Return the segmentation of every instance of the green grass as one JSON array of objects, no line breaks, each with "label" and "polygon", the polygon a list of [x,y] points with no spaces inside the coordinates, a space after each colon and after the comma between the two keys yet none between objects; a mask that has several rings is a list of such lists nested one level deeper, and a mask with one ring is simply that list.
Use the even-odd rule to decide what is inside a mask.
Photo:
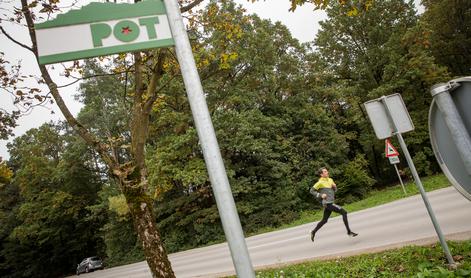
[{"label": "green grass", "polygon": [[440,244],[435,244],[431,246],[410,246],[381,252],[372,254],[366,254],[323,261],[315,261],[266,270],[256,271],[256,277],[286,277],[313,277],[382,277],[471,277],[471,240],[456,242],[450,241],[448,244],[456,262],[459,263],[457,269],[453,270],[448,269],[447,262]]},{"label": "green grass", "polygon": [[[367,196],[367,197],[359,201],[343,205],[344,208],[349,212],[353,212],[373,207],[418,194],[419,192],[415,183],[412,181],[405,184],[405,187],[407,194],[405,195],[400,184],[380,190],[372,190]],[[249,235],[249,236],[273,231],[292,227],[320,220],[322,217],[323,212],[320,210],[310,210],[301,212],[300,218],[290,223],[275,228],[271,227],[267,227]],[[427,192],[450,186],[449,180],[442,174],[431,176],[421,179],[424,187]]]}]

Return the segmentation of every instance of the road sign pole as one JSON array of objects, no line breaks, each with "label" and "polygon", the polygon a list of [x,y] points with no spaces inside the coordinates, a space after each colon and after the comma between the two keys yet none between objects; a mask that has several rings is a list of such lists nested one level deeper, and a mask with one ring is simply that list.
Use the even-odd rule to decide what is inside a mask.
[{"label": "road sign pole", "polygon": [[466,198],[471,201],[471,137],[471,105],[471,76],[451,80],[446,83],[438,84],[432,87],[431,91],[433,98],[429,113],[429,126],[430,140],[435,157],[443,172],[454,187],[460,193]]},{"label": "road sign pole", "polygon": [[407,193],[401,177],[398,169],[396,164],[393,164],[394,167],[398,176],[399,180],[403,190],[404,194],[407,195]]},{"label": "road sign pole", "polygon": [[398,152],[391,143],[389,139],[389,138],[385,140],[385,154],[387,158],[388,158],[390,162],[394,167],[400,182],[402,188],[405,195],[407,195],[403,182],[397,167],[396,164],[399,163],[399,154]]},{"label": "road sign pole", "polygon": [[416,184],[419,190],[427,210],[429,214],[439,239],[448,261],[449,265],[455,265],[454,259],[451,254],[439,224],[436,218],[429,201],[419,176],[417,172],[412,159],[409,153],[405,142],[401,134],[402,133],[396,133],[397,137],[404,153],[405,158],[408,163]]},{"label": "road sign pole", "polygon": [[181,15],[177,0],[164,0],[166,6],[169,23],[175,42],[175,47],[191,109],[203,152],[218,209],[235,268],[238,277],[243,277],[254,278],[255,275],[247,247],[237,211],[231,190],[210,116],[199,76],[197,70],[188,36]]},{"label": "road sign pole", "polygon": [[469,176],[471,173],[471,137],[463,121],[449,92],[451,90],[459,86],[459,83],[453,83],[451,82],[447,84],[443,83],[434,85],[431,90],[431,94],[438,106],[441,112],[444,116],[444,120],[449,129],[453,140],[463,161],[466,170]]},{"label": "road sign pole", "polygon": [[391,124],[395,132],[407,162],[409,166],[415,182],[418,188],[421,195],[438,237],[448,261],[451,266],[456,266],[447,244],[438,222],[433,211],[421,181],[414,164],[401,133],[397,132],[397,127],[392,119],[390,110],[387,104],[385,96],[381,98],[381,102],[382,101]]}]

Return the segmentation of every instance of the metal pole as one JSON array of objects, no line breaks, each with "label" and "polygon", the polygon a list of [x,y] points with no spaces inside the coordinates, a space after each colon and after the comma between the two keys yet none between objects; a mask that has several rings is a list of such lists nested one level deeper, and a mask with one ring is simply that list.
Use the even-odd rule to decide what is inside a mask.
[{"label": "metal pole", "polygon": [[407,193],[401,177],[398,169],[396,165],[397,164],[393,164],[394,167],[398,176],[399,180],[405,195],[407,195]]},{"label": "metal pole", "polygon": [[455,263],[442,232],[439,224],[436,218],[424,189],[421,181],[414,164],[401,133],[397,131],[397,127],[392,118],[391,113],[386,100],[386,97],[382,96],[381,101],[382,101],[391,124],[395,132],[402,149],[407,162],[409,166],[415,182],[418,188],[423,200],[428,213],[430,217],[443,249],[447,258],[448,262],[451,266],[455,266]]},{"label": "metal pole", "polygon": [[434,85],[431,90],[431,94],[434,99],[435,100],[440,111],[443,115],[444,120],[452,136],[452,138],[457,148],[468,174],[471,175],[471,138],[456,107],[454,102],[450,95],[449,91],[459,86],[459,83],[450,82],[449,84],[442,83]]},{"label": "metal pole", "polygon": [[451,254],[439,224],[437,220],[430,204],[427,196],[417,172],[412,159],[409,153],[406,145],[401,133],[396,133],[397,137],[399,141],[405,157],[408,163],[410,168],[416,184],[419,190],[427,210],[429,214],[443,249],[446,255],[448,261],[450,265],[455,265],[454,259]]},{"label": "metal pole", "polygon": [[207,167],[209,176],[212,186],[221,220],[228,244],[230,249],[233,262],[238,277],[255,277],[255,275],[247,247],[237,211],[231,190],[210,116],[199,76],[186,30],[181,15],[179,6],[177,0],[164,0],[166,6],[169,23],[172,34],[175,41],[175,47],[191,109]]}]

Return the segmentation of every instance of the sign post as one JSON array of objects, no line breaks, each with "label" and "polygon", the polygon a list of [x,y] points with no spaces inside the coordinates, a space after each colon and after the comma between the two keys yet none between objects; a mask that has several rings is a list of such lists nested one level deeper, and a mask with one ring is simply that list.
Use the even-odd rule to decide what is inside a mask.
[{"label": "sign post", "polygon": [[381,98],[369,101],[364,103],[368,115],[375,131],[376,135],[379,139],[384,139],[396,135],[415,181],[421,195],[434,227],[449,264],[452,266],[456,265],[447,244],[429,201],[406,144],[401,133],[413,130],[413,124],[400,94],[395,94],[388,96],[382,96]]},{"label": "sign post", "polygon": [[201,144],[210,179],[212,185],[223,227],[231,253],[236,272],[238,277],[255,278],[255,274],[253,269],[235,204],[224,166],[206,102],[201,83],[197,70],[188,36],[180,13],[180,9],[176,0],[164,0],[166,5],[169,22],[172,33],[175,40],[175,47],[190,105]]},{"label": "sign post", "polygon": [[407,193],[397,166],[398,163],[400,162],[399,157],[399,153],[391,143],[389,139],[385,139],[385,156],[389,159],[390,165],[391,163],[394,167],[400,182],[402,188],[405,195],[407,195]]}]

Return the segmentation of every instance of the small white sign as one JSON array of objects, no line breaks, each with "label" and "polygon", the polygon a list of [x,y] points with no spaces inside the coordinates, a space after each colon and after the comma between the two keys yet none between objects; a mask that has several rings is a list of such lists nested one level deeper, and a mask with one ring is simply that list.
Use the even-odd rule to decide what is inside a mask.
[{"label": "small white sign", "polygon": [[[400,94],[391,95],[369,101],[364,103],[365,109],[372,124],[376,135],[378,139],[385,139],[391,137],[395,131],[399,133],[403,133],[414,130],[414,126],[409,114]],[[397,128],[397,130],[394,130],[392,120]]]},{"label": "small white sign", "polygon": [[392,156],[387,158],[389,158],[390,165],[391,164],[396,164],[400,163],[400,160],[398,156]]}]

